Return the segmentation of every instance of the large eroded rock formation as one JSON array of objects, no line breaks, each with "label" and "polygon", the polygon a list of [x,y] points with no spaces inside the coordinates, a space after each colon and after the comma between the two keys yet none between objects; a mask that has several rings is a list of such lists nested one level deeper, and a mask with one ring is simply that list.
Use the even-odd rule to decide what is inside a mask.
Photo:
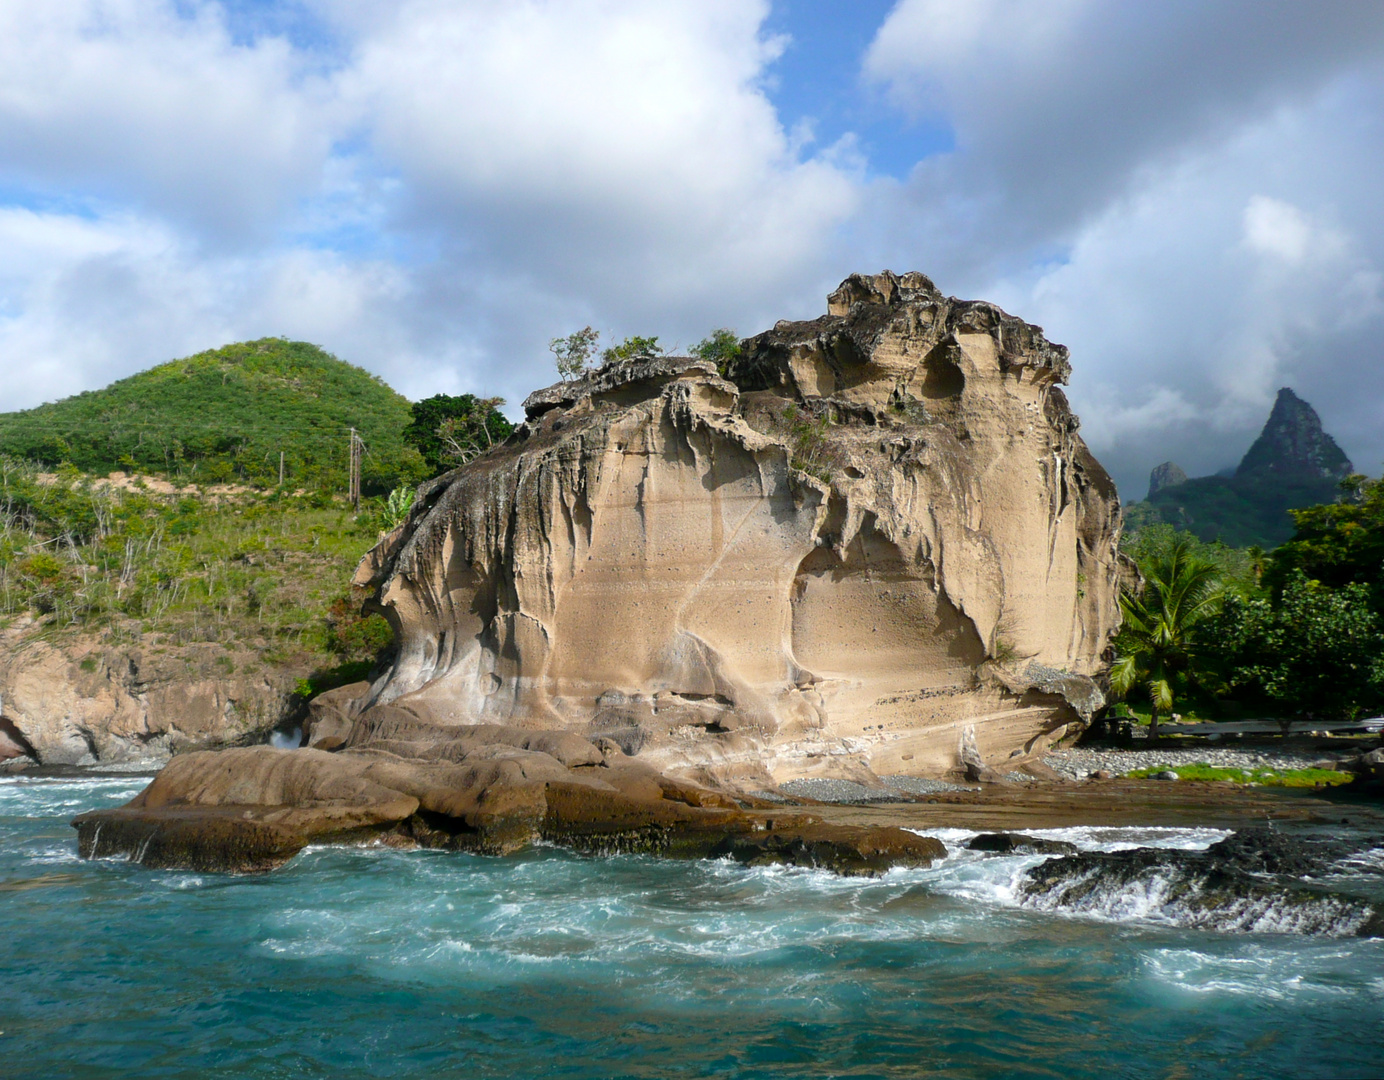
[{"label": "large eroded rock formation", "polygon": [[831,314],[809,323],[781,323],[724,366],[688,358],[634,359],[531,395],[527,422],[503,447],[423,487],[407,521],[366,556],[356,577],[397,630],[398,658],[374,684],[336,690],[313,701],[306,750],[253,748],[177,756],[129,806],[82,815],[75,823],[85,857],[125,853],[147,865],[249,870],[276,867],[309,842],[369,840],[503,854],[540,838],[585,850],[717,855],[873,874],[891,865],[925,865],[943,852],[938,841],[894,828],[832,826],[749,794],[795,777],[963,771],[992,780],[1085,718],[1102,700],[1094,682],[1116,616],[1118,504],[1110,480],[1085,449],[1058,385],[1068,373],[1066,351],[992,306],[943,298],[922,275],[851,277],[831,298]]},{"label": "large eroded rock formation", "polygon": [[397,631],[398,659],[353,713],[387,706],[437,725],[497,724],[605,735],[667,772],[741,786],[804,776],[975,771],[1039,751],[1101,704],[1093,683],[1117,617],[1119,507],[1113,483],[1082,442],[1060,386],[1070,372],[1066,350],[993,305],[945,298],[922,274],[851,276],[829,299],[829,315],[809,322],[784,323],[748,341],[729,364],[673,356],[625,361],[531,395],[527,421],[505,446],[424,486],[408,520],[367,556],[356,578]]}]

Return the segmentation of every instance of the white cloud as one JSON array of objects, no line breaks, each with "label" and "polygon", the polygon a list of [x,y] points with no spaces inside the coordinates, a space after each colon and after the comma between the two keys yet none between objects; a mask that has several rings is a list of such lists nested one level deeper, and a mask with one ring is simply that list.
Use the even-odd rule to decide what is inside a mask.
[{"label": "white cloud", "polygon": [[[1262,195],[1255,195],[1249,201],[1243,213],[1245,242],[1251,250],[1276,257],[1288,264],[1300,264],[1309,255],[1309,250],[1319,244],[1318,236],[1303,212],[1289,203]],[[1330,247],[1339,248],[1342,244],[1338,233],[1326,238]]]},{"label": "white cloud", "polygon": [[408,180],[410,227],[427,229],[445,221],[452,244],[484,257],[489,269],[541,281],[544,291],[578,297],[618,318],[677,318],[716,299],[743,304],[737,293],[783,295],[824,273],[823,254],[834,228],[853,212],[857,196],[851,173],[830,160],[801,161],[757,81],[780,47],[758,35],[768,4],[695,0],[655,4],[602,0],[557,4],[523,0],[503,5],[413,0],[360,43],[357,61],[341,80],[344,95],[360,111],[381,158]]},{"label": "white cloud", "polygon": [[[148,317],[164,329],[147,339],[122,332],[136,310],[196,312],[202,345],[250,327],[305,334],[399,382],[406,392],[491,387],[514,399],[552,377],[545,340],[589,321],[616,334],[652,332],[687,345],[721,322],[751,329],[782,315],[815,313],[840,271],[832,252],[837,229],[857,208],[859,167],[847,144],[804,160],[758,83],[783,42],[760,35],[768,2],[594,0],[320,5],[319,13],[343,46],[336,55],[309,55],[278,36],[237,41],[212,0],[59,0],[50,6],[0,2],[0,125],[11,137],[0,148],[0,177],[36,191],[32,205],[64,207],[74,193],[116,248],[120,272],[93,282],[87,311],[62,308],[73,339],[89,332],[138,367],[154,342],[182,340],[165,313]],[[38,334],[67,377],[46,387],[90,386],[101,366],[61,333]],[[58,300],[33,275],[10,330],[55,324]],[[131,220],[165,238],[170,254],[153,259],[131,238]],[[107,325],[106,292],[132,308]],[[13,267],[22,278],[34,254],[16,250]],[[186,296],[195,280],[210,292],[196,301]]]},{"label": "white cloud", "polygon": [[193,226],[204,237],[232,243],[248,234],[260,242],[298,198],[315,190],[334,135],[330,106],[287,42],[270,36],[242,46],[232,42],[217,5],[201,0],[176,5],[160,0],[5,0],[0,3],[0,128],[4,133],[0,175],[13,184],[76,190],[84,195],[120,199]]},{"label": "white cloud", "polygon": [[517,400],[552,374],[545,341],[588,323],[611,334],[654,333],[685,346],[722,323],[750,333],[780,318],[820,314],[824,293],[850,270],[923,269],[951,291],[994,298],[1074,348],[1074,397],[1093,445],[1136,495],[1145,469],[1171,452],[1193,473],[1232,462],[1253,434],[1277,384],[1293,382],[1366,468],[1384,457],[1384,374],[1371,359],[1380,330],[1384,226],[1374,186],[1384,138],[1384,6],[1274,5],[1226,0],[1116,5],[1089,0],[900,1],[862,60],[866,78],[897,111],[951,126],[957,148],[919,163],[907,181],[870,180],[853,136],[819,149],[806,117],[787,132],[766,91],[783,39],[765,36],[768,0],[399,0],[299,0],[313,32],[278,35],[286,19],[226,11],[214,0],[0,0],[0,189],[13,193],[0,214],[0,409],[29,405],[227,340],[278,333],[307,338],[378,372],[410,396],[481,389]]},{"label": "white cloud", "polygon": [[0,331],[0,357],[5,357],[5,377],[0,383],[0,411],[25,407],[104,384],[159,362],[233,341],[280,335],[322,342],[353,361],[364,354],[402,390],[425,384],[460,389],[454,370],[439,378],[431,369],[440,362],[464,371],[465,353],[409,336],[412,283],[398,267],[385,262],[344,258],[332,252],[291,250],[259,255],[211,257],[162,222],[119,212],[95,219],[7,208],[0,212]]},{"label": "white cloud", "polygon": [[[1262,423],[1278,386],[1292,384],[1321,410],[1329,428],[1367,455],[1381,445],[1377,436],[1367,436],[1369,413],[1384,394],[1384,375],[1357,363],[1347,345],[1363,327],[1378,326],[1382,314],[1380,276],[1361,238],[1332,220],[1329,209],[1310,212],[1288,198],[1261,194],[1255,190],[1271,176],[1282,192],[1321,199],[1318,171],[1331,166],[1308,155],[1293,173],[1273,169],[1274,160],[1295,131],[1308,126],[1330,146],[1342,117],[1323,105],[1247,126],[1239,138],[1164,170],[1146,172],[1136,193],[1115,202],[1079,229],[1062,264],[1008,279],[993,286],[1002,303],[1036,321],[1074,350],[1073,399],[1094,449],[1119,474],[1127,495],[1142,496],[1141,473],[1170,456],[1195,476],[1234,464]],[[1344,365],[1354,368],[1353,390],[1343,398],[1336,387]],[[1363,186],[1354,197],[1363,202],[1371,197]]]},{"label": "white cloud", "polygon": [[1081,0],[1039,5],[999,0],[956,6],[937,0],[901,0],[881,29],[866,58],[865,71],[901,108],[944,116],[955,127],[956,152],[924,162],[877,210],[891,228],[875,245],[898,263],[912,246],[930,252],[927,265],[950,289],[996,298],[1073,349],[1073,398],[1090,441],[1129,495],[1142,496],[1145,470],[1171,455],[1195,474],[1235,463],[1261,424],[1277,385],[1293,383],[1362,460],[1384,456],[1384,435],[1378,431],[1384,379],[1349,350],[1370,327],[1380,331],[1379,273],[1384,251],[1372,163],[1384,152],[1384,133],[1375,122],[1384,86],[1384,8],[1351,5],[1295,6],[1218,2],[1117,5]]}]

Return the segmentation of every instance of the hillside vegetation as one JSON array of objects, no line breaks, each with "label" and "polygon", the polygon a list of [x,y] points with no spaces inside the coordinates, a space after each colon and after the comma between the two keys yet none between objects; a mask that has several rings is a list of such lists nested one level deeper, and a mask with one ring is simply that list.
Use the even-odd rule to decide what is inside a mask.
[{"label": "hillside vegetation", "polygon": [[1126,527],[1133,529],[1160,522],[1170,524],[1207,542],[1218,541],[1235,548],[1257,546],[1269,549],[1290,540],[1294,531],[1292,510],[1331,501],[1338,493],[1336,477],[1305,477],[1250,474],[1242,476],[1197,478],[1153,494],[1144,502],[1131,505]]},{"label": "hillside vegetation", "polygon": [[385,500],[373,500],[357,515],[338,497],[247,492],[229,499],[116,488],[93,481],[69,465],[55,478],[41,476],[35,466],[0,456],[0,627],[18,620],[33,620],[28,631],[56,639],[96,632],[107,646],[136,645],[158,652],[209,641],[252,658],[261,669],[285,664],[318,674],[306,691],[361,676],[392,638],[388,627],[378,616],[363,618],[348,586],[356,564],[377,538],[388,511]]},{"label": "hillside vegetation", "polygon": [[366,493],[383,493],[402,483],[418,482],[428,471],[417,451],[405,443],[401,434],[412,420],[409,402],[378,378],[308,343],[269,338],[231,345],[165,363],[100,389],[20,412],[0,414],[0,453],[50,467],[68,463],[87,473],[104,474],[114,470],[136,471],[200,483],[236,483],[262,487],[277,485],[282,452],[286,484],[290,489],[345,490],[347,474],[349,430],[356,427],[367,446],[362,471]]}]

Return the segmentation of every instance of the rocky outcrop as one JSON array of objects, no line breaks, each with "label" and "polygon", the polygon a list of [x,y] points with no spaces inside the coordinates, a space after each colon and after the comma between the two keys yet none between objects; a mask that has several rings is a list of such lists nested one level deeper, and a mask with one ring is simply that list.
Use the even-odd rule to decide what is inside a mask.
[{"label": "rocky outcrop", "polygon": [[1186,472],[1174,462],[1168,461],[1157,466],[1150,472],[1148,494],[1147,498],[1151,498],[1160,492],[1186,483],[1189,478]]},{"label": "rocky outcrop", "polygon": [[83,858],[125,856],[146,866],[215,871],[264,871],[280,866],[310,842],[374,842],[403,847],[424,846],[499,856],[542,839],[590,853],[647,853],[678,857],[731,857],[750,865],[782,863],[868,876],[897,865],[926,866],[946,854],[941,842],[896,828],[834,826],[786,808],[751,813],[717,792],[665,777],[608,742],[599,746],[568,731],[536,731],[485,725],[438,730],[386,710],[357,725],[352,747],[336,752],[255,747],[177,756],[127,807],[83,814],[74,821]]},{"label": "rocky outcrop", "polygon": [[1083,852],[1049,860],[1027,872],[1019,893],[1024,902],[1035,907],[1125,919],[1131,910],[1143,907],[1151,917],[1181,925],[1230,932],[1277,932],[1370,937],[1384,937],[1384,910],[1365,896],[1340,892],[1330,883],[1340,861],[1379,848],[1380,837],[1349,842],[1298,837],[1268,829],[1252,829],[1233,834],[1204,851],[1140,848],[1111,852]]},{"label": "rocky outcrop", "polygon": [[612,741],[664,773],[745,789],[805,776],[867,777],[872,773],[939,774],[961,770],[963,742],[990,764],[1024,759],[1078,728],[1101,701],[1093,683],[1117,619],[1119,507],[1113,483],[1085,447],[1060,386],[1071,370],[1066,350],[991,304],[947,299],[922,274],[851,276],[829,299],[829,314],[810,322],[786,323],[743,343],[740,356],[721,366],[688,357],[626,360],[528,398],[526,422],[503,447],[422,487],[409,518],[365,558],[356,580],[396,630],[398,659],[356,707],[362,724],[383,708],[430,727],[487,724],[571,732]]},{"label": "rocky outcrop", "polygon": [[0,632],[0,761],[74,765],[122,763],[159,764],[178,751],[261,740],[297,708],[293,686],[302,672],[291,670],[264,671],[256,656],[212,643],[167,647],[113,646],[82,636],[56,640],[35,636],[22,620]]},{"label": "rocky outcrop", "polygon": [[1320,418],[1311,405],[1297,396],[1290,387],[1280,389],[1269,417],[1261,433],[1242,459],[1236,471],[1236,477],[1312,478],[1334,482],[1353,472],[1353,465],[1332,437],[1324,431]]},{"label": "rocky outcrop", "polygon": [[923,865],[944,853],[938,841],[896,829],[831,826],[751,794],[792,778],[837,777],[877,784],[877,774],[1013,770],[1086,721],[1103,700],[1096,682],[1117,617],[1119,508],[1112,482],[1086,449],[1058,385],[1070,372],[1066,350],[992,305],[946,299],[920,274],[848,278],[817,321],[778,324],[723,365],[688,357],[635,357],[530,396],[527,420],[503,446],[420,488],[408,518],[364,558],[354,581],[395,628],[396,659],[374,684],[339,689],[312,702],[302,750],[263,747],[177,756],[129,806],[76,819],[83,856],[127,854],[146,865],[248,870],[276,867],[308,842],[371,840],[501,854],[541,839],[583,851],[718,856],[872,874],[892,865]]}]

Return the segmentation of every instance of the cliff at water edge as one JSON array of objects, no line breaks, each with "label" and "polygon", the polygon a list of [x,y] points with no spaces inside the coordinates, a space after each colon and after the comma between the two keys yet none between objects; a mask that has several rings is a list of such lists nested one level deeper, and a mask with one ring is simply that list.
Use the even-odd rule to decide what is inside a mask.
[{"label": "cliff at water edge", "polygon": [[[397,655],[384,675],[315,702],[306,751],[247,750],[183,755],[129,808],[79,818],[84,854],[131,850],[160,865],[216,863],[208,846],[220,845],[241,869],[276,865],[312,838],[388,837],[394,841],[503,852],[542,836],[586,849],[705,854],[729,842],[739,858],[769,858],[753,795],[797,778],[967,774],[980,779],[1021,765],[1082,725],[1103,702],[1097,682],[1119,611],[1118,501],[1111,480],[1085,447],[1060,388],[1070,370],[1066,350],[991,304],[947,299],[921,274],[849,277],[816,321],[778,324],[720,363],[685,357],[631,357],[529,396],[526,421],[503,446],[421,487],[409,517],[366,556],[355,578],[396,632]],[[769,843],[773,858],[858,868],[929,857],[898,836],[808,835],[799,830]]]},{"label": "cliff at water edge", "polygon": [[440,724],[487,722],[604,734],[666,769],[722,780],[780,781],[860,762],[879,772],[942,772],[962,766],[958,751],[972,731],[980,757],[995,762],[1040,748],[1099,705],[1094,676],[1117,616],[1117,504],[1113,484],[1085,447],[1059,387],[1069,372],[1066,350],[992,306],[944,299],[922,275],[851,277],[830,299],[831,314],[807,323],[785,323],[749,341],[724,371],[692,358],[631,360],[534,394],[527,401],[528,422],[505,448],[424,488],[409,520],[367,557],[355,583],[376,589],[375,605],[395,626],[399,658],[368,700]]}]

